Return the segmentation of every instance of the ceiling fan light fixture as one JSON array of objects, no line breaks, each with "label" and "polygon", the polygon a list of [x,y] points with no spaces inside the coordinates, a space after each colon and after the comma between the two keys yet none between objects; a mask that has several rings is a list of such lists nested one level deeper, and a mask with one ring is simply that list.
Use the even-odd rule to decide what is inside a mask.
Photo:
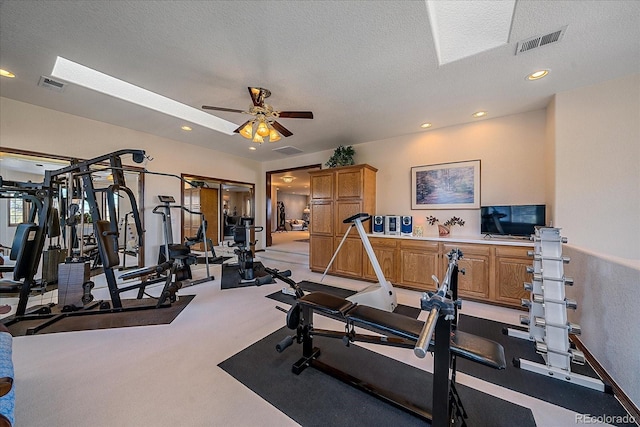
[{"label": "ceiling fan light fixture", "polygon": [[264,141],[263,137],[260,134],[256,133],[253,137],[252,141],[257,143],[262,144]]},{"label": "ceiling fan light fixture", "polygon": [[249,121],[240,131],[240,135],[247,139],[252,139],[253,135],[253,121]]},{"label": "ceiling fan light fixture", "polygon": [[280,140],[281,138],[280,134],[274,129],[270,129],[269,138],[269,142],[276,142]]},{"label": "ceiling fan light fixture", "polygon": [[268,126],[267,125],[264,121],[260,121],[257,128],[256,133],[262,137],[266,137],[270,135],[270,131]]}]

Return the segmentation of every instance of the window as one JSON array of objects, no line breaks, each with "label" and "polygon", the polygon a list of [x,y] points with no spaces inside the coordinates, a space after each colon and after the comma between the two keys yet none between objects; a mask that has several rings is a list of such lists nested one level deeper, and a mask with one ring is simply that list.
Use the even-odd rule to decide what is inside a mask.
[{"label": "window", "polygon": [[9,213],[8,218],[9,226],[16,226],[21,223],[26,221],[27,209],[26,205],[23,199],[17,198],[10,198],[8,205],[9,209]]}]

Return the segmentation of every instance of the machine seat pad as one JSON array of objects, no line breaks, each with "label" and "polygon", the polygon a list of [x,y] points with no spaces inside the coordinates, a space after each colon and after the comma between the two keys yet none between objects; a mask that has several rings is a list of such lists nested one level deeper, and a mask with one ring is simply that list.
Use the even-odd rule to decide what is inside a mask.
[{"label": "machine seat pad", "polygon": [[[358,324],[370,327],[413,341],[417,341],[425,322],[410,317],[362,305],[358,306],[348,312],[346,319],[351,321],[357,326]],[[506,361],[503,347],[497,342],[458,330],[451,337],[451,351],[458,356],[496,369],[506,369]]]},{"label": "machine seat pad", "polygon": [[417,341],[422,329],[424,322],[407,316],[363,305],[359,305],[348,313],[347,319],[353,321],[355,325],[359,324],[378,329],[387,333],[401,337],[405,339]]},{"label": "machine seat pad", "polygon": [[343,298],[322,292],[312,292],[299,299],[298,302],[302,305],[310,307],[315,311],[335,316],[343,316],[357,305],[356,304]]},{"label": "machine seat pad", "polygon": [[496,342],[476,335],[457,330],[452,337],[451,342],[452,351],[457,355],[464,358],[490,367],[496,369],[506,369],[506,360],[503,346]]}]

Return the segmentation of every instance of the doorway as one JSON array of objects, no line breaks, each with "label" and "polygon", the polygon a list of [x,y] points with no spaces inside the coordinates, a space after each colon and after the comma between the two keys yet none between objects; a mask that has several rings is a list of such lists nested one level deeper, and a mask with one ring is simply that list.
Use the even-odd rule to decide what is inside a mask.
[{"label": "doorway", "polygon": [[300,252],[304,245],[304,252],[308,253],[308,247],[310,216],[309,204],[310,198],[310,182],[309,171],[320,170],[321,164],[315,164],[299,167],[266,172],[266,228],[267,232],[266,247],[277,246],[283,250],[290,246],[291,251]]}]

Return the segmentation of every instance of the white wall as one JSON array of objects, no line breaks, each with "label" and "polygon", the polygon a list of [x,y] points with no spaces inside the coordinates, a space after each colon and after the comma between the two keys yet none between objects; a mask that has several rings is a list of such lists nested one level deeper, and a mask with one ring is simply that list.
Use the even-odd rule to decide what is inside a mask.
[{"label": "white wall", "polygon": [[629,260],[640,261],[640,74],[630,76],[575,90],[558,93],[555,98],[555,159],[556,223],[570,239],[570,243],[594,252]]},{"label": "white wall", "polygon": [[[120,149],[130,148],[147,150],[145,151],[155,159],[146,165],[147,170],[177,174],[185,173],[203,176],[209,176],[236,181],[255,183],[257,189],[262,189],[264,180],[259,163],[253,161],[200,147],[71,115],[0,97],[0,143],[2,147],[20,149],[50,154],[91,158]],[[170,177],[147,175],[145,181],[145,256],[148,265],[157,259],[158,248],[162,240],[162,235],[159,215],[154,215],[150,212],[157,203],[157,194],[172,195],[180,201],[180,181]],[[256,222],[260,223],[264,221],[264,209],[259,208],[255,211],[257,215]],[[176,221],[174,230],[179,230],[179,219],[176,214]],[[257,199],[258,206],[264,206],[264,202]],[[129,159],[125,159],[127,164],[132,164]]]},{"label": "white wall", "polygon": [[[454,215],[462,218],[467,222],[463,230],[453,230],[456,235],[480,235],[480,210],[411,210],[411,167],[434,164],[481,159],[481,205],[502,204],[546,204],[544,151],[545,147],[545,109],[531,112],[482,121],[476,123],[423,132],[405,136],[355,145],[355,163],[367,163],[377,169],[377,214],[414,215],[414,225],[425,224],[425,216],[434,215],[443,221]],[[277,161],[268,162],[263,165],[263,170],[277,170],[314,163],[325,163],[332,154],[331,150]],[[437,235],[436,227],[425,226],[425,234]]]},{"label": "white wall", "polygon": [[302,219],[303,211],[308,204],[308,196],[303,195],[288,193],[282,191],[278,191],[277,198],[277,202],[283,202],[285,206],[285,211],[286,219]]},{"label": "white wall", "polygon": [[640,406],[640,313],[637,306],[640,278],[640,75],[634,75],[557,94],[550,113],[549,130],[555,163],[551,176],[556,194],[553,203],[557,225],[569,242],[563,253],[572,257],[565,270],[566,275],[574,278],[575,285],[566,289],[568,296],[577,300],[579,309],[569,313],[569,319],[582,327],[581,340],[636,405]]}]

